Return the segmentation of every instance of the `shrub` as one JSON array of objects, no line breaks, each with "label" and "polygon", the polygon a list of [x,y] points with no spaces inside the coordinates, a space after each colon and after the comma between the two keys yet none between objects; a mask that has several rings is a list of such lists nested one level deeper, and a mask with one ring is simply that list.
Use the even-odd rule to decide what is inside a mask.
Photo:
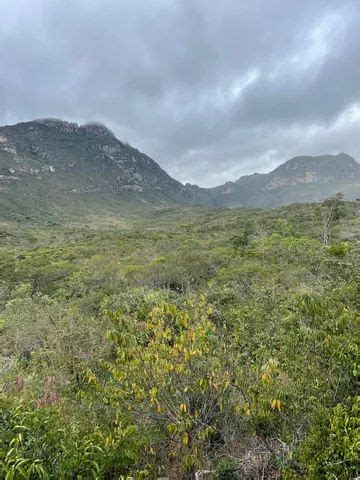
[{"label": "shrub", "polygon": [[340,243],[335,243],[330,246],[328,250],[330,254],[331,254],[338,257],[343,257],[347,255],[350,251],[350,244],[347,242],[338,242]]},{"label": "shrub", "polygon": [[225,458],[217,462],[216,468],[213,477],[214,480],[235,480],[239,479],[239,477],[237,471],[237,466],[235,462],[233,460]]},{"label": "shrub", "polygon": [[349,405],[339,404],[332,408],[326,410],[320,409],[307,437],[301,446],[300,460],[303,467],[303,473],[304,477],[310,480],[316,480],[322,478],[327,479],[336,478],[340,480],[345,480],[358,477],[360,469],[360,446],[359,442],[360,434],[360,397],[355,397]]}]

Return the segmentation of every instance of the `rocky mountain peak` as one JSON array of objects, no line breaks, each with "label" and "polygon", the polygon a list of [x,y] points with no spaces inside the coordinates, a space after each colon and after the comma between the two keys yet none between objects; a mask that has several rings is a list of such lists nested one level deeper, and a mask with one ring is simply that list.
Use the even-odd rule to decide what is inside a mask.
[{"label": "rocky mountain peak", "polygon": [[218,204],[230,206],[275,206],[298,202],[318,201],[331,196],[340,191],[344,193],[346,199],[360,198],[360,164],[347,154],[342,152],[335,155],[309,156],[298,156],[291,159],[282,164],[269,173],[243,176],[233,183],[227,183],[213,189],[213,197]]},{"label": "rocky mountain peak", "polygon": [[94,122],[81,125],[75,122],[70,122],[59,119],[53,118],[45,118],[39,119],[29,122],[25,122],[17,125],[22,125],[28,127],[31,131],[31,129],[35,129],[39,126],[43,126],[61,133],[82,133],[93,136],[98,137],[105,137],[103,136],[115,137],[114,133],[104,125],[98,122]]},{"label": "rocky mountain peak", "polygon": [[98,137],[102,137],[107,136],[115,138],[115,136],[113,132],[104,125],[100,123],[89,123],[79,127],[79,130],[84,132],[84,133],[92,135]]},{"label": "rocky mountain peak", "polygon": [[353,168],[353,167],[357,168],[359,165],[351,156],[343,152],[336,155],[308,156],[297,156],[285,162],[275,169],[272,173],[284,171],[297,170],[301,170],[305,171],[309,169],[315,170],[313,169],[321,170],[329,166],[333,167],[334,166],[342,168],[347,167]]},{"label": "rocky mountain peak", "polygon": [[78,123],[65,121],[59,119],[51,118],[44,118],[40,119],[37,119],[33,121],[16,124],[20,127],[22,126],[26,127],[30,130],[39,128],[44,127],[63,133],[73,133],[79,131],[79,127]]},{"label": "rocky mountain peak", "polygon": [[107,127],[96,122],[84,125],[51,118],[46,118],[0,127],[0,193],[3,197],[15,195],[17,190],[25,200],[54,202],[54,198],[66,199],[73,198],[77,201],[86,203],[88,196],[106,196],[116,203],[121,198],[134,203],[166,204],[177,203],[200,203],[201,189],[196,190],[185,186],[171,177],[151,158],[129,145],[119,141]]},{"label": "rocky mountain peak", "polygon": [[318,183],[323,184],[355,179],[360,179],[360,165],[350,156],[344,153],[334,155],[327,155],[311,157],[312,156],[300,156],[292,158],[268,174],[268,181],[265,186],[265,190],[269,190],[287,185],[296,185],[300,183]]}]

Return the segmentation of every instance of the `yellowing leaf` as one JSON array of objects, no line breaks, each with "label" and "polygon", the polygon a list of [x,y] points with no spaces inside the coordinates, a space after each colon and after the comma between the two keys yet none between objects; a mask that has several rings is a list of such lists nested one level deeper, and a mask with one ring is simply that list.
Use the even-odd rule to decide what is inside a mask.
[{"label": "yellowing leaf", "polygon": [[188,445],[189,442],[189,438],[187,432],[185,432],[183,436],[183,443],[184,445]]},{"label": "yellowing leaf", "polygon": [[177,426],[174,424],[169,424],[168,426],[167,424],[167,429],[169,433],[175,433],[177,429]]},{"label": "yellowing leaf", "polygon": [[267,384],[271,384],[272,382],[270,375],[267,373],[263,373],[261,376],[261,380],[262,382]]},{"label": "yellowing leaf", "polygon": [[271,407],[275,410],[275,409],[279,411],[281,410],[281,404],[280,400],[276,399],[273,399],[271,403]]}]

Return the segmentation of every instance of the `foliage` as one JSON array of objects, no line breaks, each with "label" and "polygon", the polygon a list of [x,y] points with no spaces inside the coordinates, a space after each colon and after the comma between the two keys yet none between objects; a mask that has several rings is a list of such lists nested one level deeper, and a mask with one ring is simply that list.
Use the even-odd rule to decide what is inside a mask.
[{"label": "foliage", "polygon": [[215,478],[355,478],[358,473],[358,416],[357,383],[359,371],[360,221],[357,205],[338,200],[329,225],[327,242],[323,243],[323,213],[330,205],[295,205],[277,210],[233,210],[193,208],[160,209],[107,226],[95,220],[87,226],[72,225],[40,227],[33,224],[3,224],[0,239],[0,371],[1,377],[0,478],[79,478],[194,478],[195,470],[214,471]]},{"label": "foliage", "polygon": [[347,405],[339,403],[334,407],[327,409],[321,409],[318,413],[304,442],[301,448],[300,456],[301,464],[305,466],[304,470],[301,475],[301,478],[317,479],[321,478],[328,479],[335,478],[342,479],[357,478],[360,470],[360,446],[359,442],[360,434],[360,397],[356,397]]},{"label": "foliage", "polygon": [[335,256],[342,257],[346,256],[350,251],[350,246],[348,242],[339,242],[332,244],[329,248],[329,252],[333,255]]},{"label": "foliage", "polygon": [[85,478],[103,478],[107,475],[126,473],[137,457],[140,443],[136,437],[134,429],[117,429],[113,431],[111,437],[106,437],[98,428],[88,434],[80,431],[78,424],[63,425],[63,413],[58,406],[35,408],[32,404],[6,405],[3,401],[2,406],[3,415],[1,421],[1,435],[0,451],[4,459],[0,465],[1,478],[12,479]]},{"label": "foliage", "polygon": [[115,381],[110,387],[109,395],[112,402],[129,411],[134,422],[145,425],[147,429],[154,432],[154,442],[152,449],[154,455],[160,443],[168,456],[178,459],[182,459],[181,464],[185,469],[195,466],[202,459],[212,433],[215,431],[223,411],[230,384],[230,375],[222,363],[223,351],[218,348],[217,336],[219,332],[209,318],[212,313],[211,307],[207,305],[204,296],[196,300],[189,300],[186,308],[179,308],[172,303],[161,302],[146,315],[126,316],[121,312],[109,313],[117,328],[109,332],[109,337],[117,349],[117,358],[115,363],[108,366]]},{"label": "foliage", "polygon": [[226,458],[217,462],[216,468],[215,472],[213,476],[214,480],[237,480],[239,477],[237,473],[238,468],[234,461]]},{"label": "foliage", "polygon": [[327,244],[331,241],[332,235],[332,230],[336,224],[343,214],[342,203],[343,205],[343,194],[340,192],[332,197],[326,200],[322,204],[322,213],[321,211],[322,219],[322,235],[323,243]]}]

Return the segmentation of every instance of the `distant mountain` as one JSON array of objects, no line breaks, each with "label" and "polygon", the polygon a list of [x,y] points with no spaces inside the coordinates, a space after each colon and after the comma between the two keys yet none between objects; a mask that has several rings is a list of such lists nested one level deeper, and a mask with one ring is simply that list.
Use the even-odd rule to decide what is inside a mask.
[{"label": "distant mountain", "polygon": [[236,182],[229,182],[209,190],[210,196],[215,204],[232,207],[241,206],[274,207],[297,202],[314,202],[322,200],[340,191],[344,193],[346,199],[353,200],[360,197],[360,164],[347,154],[341,153],[337,155],[326,155],[313,157],[307,156],[294,157],[267,174],[255,174],[241,177]]},{"label": "distant mountain", "polygon": [[94,213],[108,212],[121,213],[122,209],[130,210],[140,206],[158,206],[207,202],[207,195],[200,189],[189,189],[169,176],[154,160],[130,146],[118,140],[110,130],[99,124],[80,125],[53,119],[42,119],[10,126],[0,127],[0,217],[5,218],[41,217],[74,214],[81,217]]},{"label": "distant mountain", "polygon": [[78,220],[83,223],[91,216],[106,217],[126,215],[140,209],[176,205],[209,205],[225,207],[275,207],[297,202],[312,202],[321,200],[341,191],[350,200],[360,197],[360,165],[351,157],[344,153],[314,157],[296,157],[286,162],[268,174],[255,173],[217,187],[208,189],[188,184],[184,185],[169,176],[154,160],[129,145],[118,140],[113,133],[101,124],[80,125],[55,119],[43,119],[0,127],[0,219],[36,219],[47,222],[64,219]]}]

